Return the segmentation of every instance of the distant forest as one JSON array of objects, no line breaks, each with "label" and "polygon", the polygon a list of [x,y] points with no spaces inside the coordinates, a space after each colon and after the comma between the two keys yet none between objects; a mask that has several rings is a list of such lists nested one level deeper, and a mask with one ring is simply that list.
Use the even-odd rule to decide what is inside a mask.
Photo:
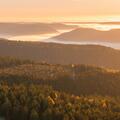
[{"label": "distant forest", "polygon": [[119,69],[120,71],[120,51],[112,48],[98,45],[72,45],[58,44],[52,43],[34,42],[30,42],[12,41],[8,40],[0,39],[0,56],[10,56],[21,59],[28,59],[33,61],[42,62],[46,62],[50,64],[60,64],[64,65],[75,64],[82,64],[91,65],[110,68],[115,69]]}]

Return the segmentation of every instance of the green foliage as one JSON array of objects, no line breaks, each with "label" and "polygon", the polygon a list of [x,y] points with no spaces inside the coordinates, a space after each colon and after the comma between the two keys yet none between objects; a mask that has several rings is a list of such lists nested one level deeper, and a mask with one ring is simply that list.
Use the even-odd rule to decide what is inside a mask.
[{"label": "green foliage", "polygon": [[14,85],[16,84],[10,86],[4,83],[3,82],[0,86],[0,116],[5,118],[7,120],[9,117],[9,120],[39,120],[57,120],[55,119],[62,120],[119,120],[120,118],[120,98],[109,97],[93,96],[76,96],[67,94],[53,90],[52,88],[47,86],[33,85],[27,85],[27,86],[22,84],[18,85]]},{"label": "green foliage", "polygon": [[0,69],[0,80],[9,82],[10,84],[14,83],[19,84],[19,83],[30,84],[30,83],[35,84],[45,84],[52,86],[54,89],[77,95],[91,95],[95,94],[99,95],[103,95],[118,96],[120,92],[120,88],[119,90],[120,84],[120,73],[119,71],[109,70],[108,69],[91,66],[83,65],[53,65],[45,63],[28,63],[30,64],[25,64],[19,65],[12,67],[8,67],[4,69]]},{"label": "green foliage", "polygon": [[33,63],[32,61],[28,60],[21,60],[16,58],[8,57],[0,57],[0,68],[14,67],[15,66],[24,64],[28,64]]},{"label": "green foliage", "polygon": [[0,61],[0,118],[5,118],[5,120],[64,120],[120,120],[120,94],[119,96],[120,91],[119,86],[120,88],[120,72],[118,71],[110,70],[103,68],[85,65],[53,65],[45,63],[34,63],[30,61],[27,61],[10,58],[1,58]]}]

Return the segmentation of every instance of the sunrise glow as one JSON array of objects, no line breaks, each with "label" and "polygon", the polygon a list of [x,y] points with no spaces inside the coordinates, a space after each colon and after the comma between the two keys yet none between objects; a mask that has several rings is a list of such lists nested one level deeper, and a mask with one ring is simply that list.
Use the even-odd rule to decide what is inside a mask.
[{"label": "sunrise glow", "polygon": [[14,0],[7,1],[9,0],[5,0],[0,2],[0,21],[9,22],[7,21],[16,22],[14,21],[21,22],[45,22],[51,22],[71,21],[81,21],[85,22],[92,21],[120,21],[120,7],[119,9],[120,1],[118,0],[91,0],[93,1],[87,0],[22,0],[18,1]]}]

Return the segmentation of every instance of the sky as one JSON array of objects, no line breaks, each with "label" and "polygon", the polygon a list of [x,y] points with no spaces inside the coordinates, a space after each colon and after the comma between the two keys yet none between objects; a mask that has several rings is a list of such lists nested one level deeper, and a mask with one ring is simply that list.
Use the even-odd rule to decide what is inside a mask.
[{"label": "sky", "polygon": [[120,19],[120,0],[0,0],[0,21],[33,21],[72,21],[79,20],[84,21],[84,20],[88,21],[93,20],[109,20],[114,19],[112,20],[119,21]]}]

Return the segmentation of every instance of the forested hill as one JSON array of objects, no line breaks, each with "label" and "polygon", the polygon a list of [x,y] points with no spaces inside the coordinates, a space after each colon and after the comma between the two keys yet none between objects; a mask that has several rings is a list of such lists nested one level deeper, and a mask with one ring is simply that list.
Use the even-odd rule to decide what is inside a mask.
[{"label": "forested hill", "polygon": [[[9,66],[3,69],[2,65],[0,71],[0,79],[1,81],[5,81],[11,84],[20,84],[18,83],[27,84],[33,83],[36,84],[40,84],[49,85],[53,87],[53,88],[57,90],[66,92],[71,94],[80,95],[94,95],[94,94],[98,95],[102,95],[119,96],[120,91],[119,86],[120,88],[120,73],[119,71],[102,68],[97,67],[93,66],[83,65],[76,65],[72,64],[68,65],[56,65],[44,63],[33,63],[35,62],[29,63],[20,62],[24,64],[17,64],[16,66],[16,61],[15,63],[16,67],[11,64],[12,66]],[[5,66],[4,63],[3,66]]]},{"label": "forested hill", "polygon": [[77,65],[73,64],[65,65],[41,63],[32,62],[27,60],[21,60],[14,58],[0,57],[0,119],[7,120],[57,120],[55,119],[62,120],[99,120],[97,119],[106,120],[119,120],[120,118],[120,77],[120,73],[119,71],[103,68],[93,66],[83,65]]},{"label": "forested hill", "polygon": [[111,97],[93,96],[78,96],[66,94],[62,92],[59,92],[54,90],[50,87],[46,86],[34,85],[30,85],[28,86],[20,84],[21,85],[15,85],[0,84],[0,119],[5,120],[54,120],[58,119],[59,120],[99,120],[97,119],[104,120],[119,120],[120,118],[120,108],[119,103],[120,105],[120,99],[118,98]]},{"label": "forested hill", "polygon": [[120,69],[120,51],[107,47],[96,45],[67,45],[61,44],[47,43],[35,42],[31,42],[9,41],[0,39],[0,56],[9,56],[25,59],[33,60],[41,62],[45,61],[46,62],[52,64],[84,64],[100,66],[116,69]]}]

